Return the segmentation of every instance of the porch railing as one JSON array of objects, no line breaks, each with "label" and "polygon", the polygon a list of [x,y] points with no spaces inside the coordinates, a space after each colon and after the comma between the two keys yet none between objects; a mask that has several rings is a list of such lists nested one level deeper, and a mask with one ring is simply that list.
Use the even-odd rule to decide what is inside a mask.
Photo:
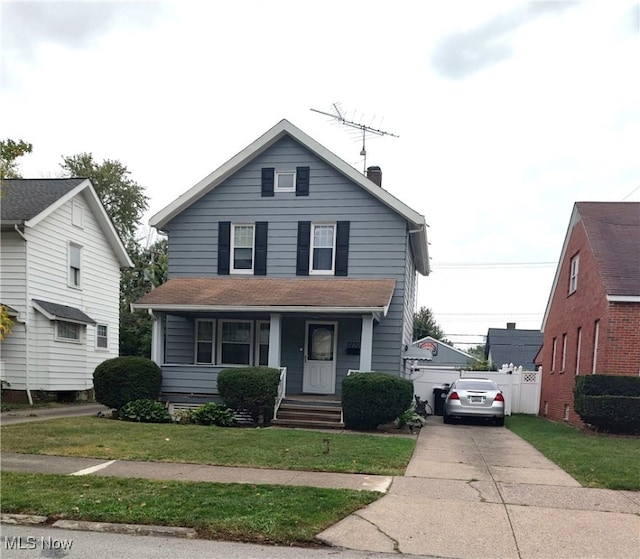
[{"label": "porch railing", "polygon": [[287,367],[280,367],[280,378],[279,382],[277,395],[274,407],[273,419],[277,419],[277,415],[280,406],[285,396],[286,390],[286,383]]}]

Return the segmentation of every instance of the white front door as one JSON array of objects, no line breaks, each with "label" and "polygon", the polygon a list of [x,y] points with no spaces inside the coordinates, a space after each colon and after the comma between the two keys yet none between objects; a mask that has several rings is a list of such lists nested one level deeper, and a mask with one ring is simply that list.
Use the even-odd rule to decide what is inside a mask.
[{"label": "white front door", "polygon": [[335,394],[336,361],[337,323],[333,322],[307,322],[306,326],[303,377],[303,392],[307,393],[328,394]]}]

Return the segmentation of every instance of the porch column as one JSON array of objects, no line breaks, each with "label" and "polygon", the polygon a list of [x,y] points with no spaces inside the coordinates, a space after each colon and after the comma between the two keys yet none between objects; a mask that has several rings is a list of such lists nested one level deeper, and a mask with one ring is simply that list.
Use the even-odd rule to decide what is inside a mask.
[{"label": "porch column", "polygon": [[157,365],[161,366],[164,362],[164,314],[162,313],[154,314],[153,311],[149,311],[152,317],[152,331],[151,354],[151,358]]},{"label": "porch column", "polygon": [[372,363],[372,350],[373,328],[373,315],[363,315],[362,318],[361,341],[360,348],[360,359],[359,370],[366,372],[371,371]]},{"label": "porch column", "polygon": [[271,313],[270,316],[269,343],[268,362],[268,366],[272,368],[279,368],[281,365],[280,361],[281,335],[281,315],[276,313]]}]

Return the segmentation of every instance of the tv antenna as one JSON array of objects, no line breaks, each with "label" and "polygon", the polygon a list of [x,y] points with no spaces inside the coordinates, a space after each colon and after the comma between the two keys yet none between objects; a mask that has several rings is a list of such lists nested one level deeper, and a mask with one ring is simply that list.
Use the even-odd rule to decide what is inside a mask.
[{"label": "tv antenna", "polygon": [[341,111],[338,103],[333,103],[334,114],[311,108],[310,110],[330,117],[347,126],[358,129],[362,131],[362,148],[360,155],[364,157],[364,165],[363,174],[366,174],[367,165],[366,160],[367,155],[366,148],[366,134],[371,133],[380,136],[390,136],[399,138],[399,136],[387,131],[382,130],[360,123],[351,120],[347,120]]}]

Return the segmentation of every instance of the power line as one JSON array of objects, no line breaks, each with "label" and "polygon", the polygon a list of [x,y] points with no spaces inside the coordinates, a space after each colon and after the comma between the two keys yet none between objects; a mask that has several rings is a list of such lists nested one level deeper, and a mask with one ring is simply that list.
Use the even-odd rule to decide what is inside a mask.
[{"label": "power line", "polygon": [[554,266],[558,263],[554,261],[539,261],[537,262],[452,262],[432,263],[433,268],[449,269],[472,268],[524,268],[541,267]]}]

